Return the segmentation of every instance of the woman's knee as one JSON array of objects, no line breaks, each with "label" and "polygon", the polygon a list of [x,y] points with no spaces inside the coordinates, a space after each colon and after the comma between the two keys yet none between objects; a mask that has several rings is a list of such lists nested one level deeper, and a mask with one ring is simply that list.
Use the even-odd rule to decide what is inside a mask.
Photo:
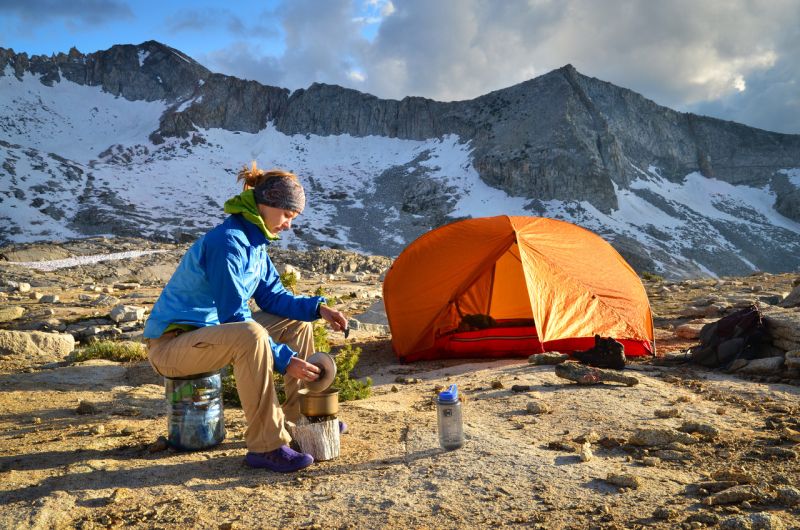
[{"label": "woman's knee", "polygon": [[269,334],[265,328],[256,322],[252,321],[246,321],[233,324],[227,324],[224,326],[231,326],[233,335],[232,340],[240,344],[250,350],[259,349],[268,343]]}]

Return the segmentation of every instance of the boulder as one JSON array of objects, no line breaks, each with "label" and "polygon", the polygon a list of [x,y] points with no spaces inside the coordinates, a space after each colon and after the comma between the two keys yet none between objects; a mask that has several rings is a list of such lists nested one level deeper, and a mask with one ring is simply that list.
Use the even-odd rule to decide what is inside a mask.
[{"label": "boulder", "polygon": [[785,351],[788,351],[800,349],[800,312],[770,306],[762,310],[764,317],[764,321],[769,331],[773,345]]},{"label": "boulder", "polygon": [[739,296],[732,296],[734,297],[727,298],[726,302],[731,306],[735,308],[745,308],[757,302],[757,300],[755,297]]},{"label": "boulder", "polygon": [[290,264],[284,264],[282,267],[281,274],[283,275],[294,274],[297,281],[300,281],[302,276],[300,270],[296,267]]},{"label": "boulder", "polygon": [[136,290],[141,288],[141,284],[136,282],[120,282],[113,284],[113,289],[124,290]]},{"label": "boulder", "polygon": [[699,338],[701,330],[706,323],[705,320],[701,322],[691,322],[681,325],[676,328],[674,332],[677,337],[691,340]]},{"label": "boulder", "polygon": [[796,350],[787,351],[785,355],[785,363],[787,370],[794,372],[800,372],[800,349]]},{"label": "boulder", "polygon": [[55,333],[14,331],[0,330],[0,355],[9,356],[23,356],[29,358],[39,358],[44,361],[61,360],[65,359],[75,348],[75,341],[72,335]]},{"label": "boulder", "polygon": [[694,298],[689,302],[694,306],[707,306],[711,304],[715,303],[719,301],[718,297],[714,296],[702,296]]},{"label": "boulder", "polygon": [[795,307],[800,305],[800,285],[796,285],[793,289],[784,299],[777,304],[781,307],[788,308]]},{"label": "boulder", "polygon": [[0,322],[8,322],[16,319],[21,317],[25,312],[24,308],[17,306],[13,306],[7,307],[0,308]]},{"label": "boulder", "polygon": [[738,373],[761,375],[776,375],[782,372],[784,361],[784,357],[780,356],[781,357],[770,357],[750,360],[746,365],[738,369]]},{"label": "boulder", "polygon": [[703,317],[706,315],[706,311],[705,307],[688,306],[681,310],[680,315],[681,318],[692,318]]},{"label": "boulder", "polygon": [[388,325],[364,323],[354,318],[350,318],[348,321],[348,329],[381,335],[390,335],[390,329]]},{"label": "boulder", "polygon": [[144,317],[145,309],[141,307],[124,305],[125,304],[119,304],[112,308],[108,316],[115,322],[129,322],[142,320]]},{"label": "boulder", "polygon": [[98,297],[98,298],[91,302],[91,305],[96,306],[111,306],[119,304],[120,300],[116,297],[103,294]]},{"label": "boulder", "polygon": [[765,512],[761,512],[744,515],[733,515],[722,520],[718,527],[723,530],[783,530],[787,527],[781,518],[776,514]]},{"label": "boulder", "polygon": [[665,446],[675,442],[686,444],[693,444],[698,441],[689,434],[669,428],[642,428],[635,431],[628,441],[631,445],[647,447]]},{"label": "boulder", "polygon": [[383,300],[379,299],[375,302],[362,313],[354,316],[355,319],[364,324],[375,324],[388,325],[388,320]]}]

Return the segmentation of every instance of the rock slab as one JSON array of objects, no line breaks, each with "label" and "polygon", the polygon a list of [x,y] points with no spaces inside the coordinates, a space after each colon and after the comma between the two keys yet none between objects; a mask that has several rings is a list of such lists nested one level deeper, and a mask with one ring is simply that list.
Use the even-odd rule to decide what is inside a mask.
[{"label": "rock slab", "polygon": [[9,356],[23,356],[29,358],[39,358],[43,361],[58,360],[64,360],[75,348],[75,341],[72,335],[55,333],[14,331],[0,330],[0,355]]}]

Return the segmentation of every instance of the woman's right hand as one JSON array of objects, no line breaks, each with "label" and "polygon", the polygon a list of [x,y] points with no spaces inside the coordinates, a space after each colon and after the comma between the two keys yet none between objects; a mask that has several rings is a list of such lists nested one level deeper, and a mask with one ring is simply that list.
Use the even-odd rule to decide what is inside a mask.
[{"label": "woman's right hand", "polygon": [[319,379],[320,371],[319,367],[306,361],[297,357],[292,357],[286,369],[286,374],[299,380],[310,382]]}]

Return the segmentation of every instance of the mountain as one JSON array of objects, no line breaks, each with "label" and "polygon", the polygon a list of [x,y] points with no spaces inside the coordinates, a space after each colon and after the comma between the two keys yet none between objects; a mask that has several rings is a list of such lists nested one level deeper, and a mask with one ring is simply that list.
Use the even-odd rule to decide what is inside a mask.
[{"label": "mountain", "polygon": [[391,256],[428,229],[464,217],[490,215],[540,215],[568,220],[592,230],[609,240],[637,270],[677,277],[792,271],[800,267],[800,135],[779,134],[664,108],[632,91],[583,75],[569,65],[526,82],[467,101],[440,102],[418,97],[388,100],[325,83],[294,91],[213,73],[179,51],[153,41],[86,54],[78,52],[32,57],[0,47],[0,223],[0,243],[106,234],[139,235],[159,239],[190,239],[220,220],[223,200],[238,192],[235,170],[255,159],[261,167],[282,167],[300,174],[310,201],[294,233],[284,238],[283,245],[298,248],[320,245]]}]

